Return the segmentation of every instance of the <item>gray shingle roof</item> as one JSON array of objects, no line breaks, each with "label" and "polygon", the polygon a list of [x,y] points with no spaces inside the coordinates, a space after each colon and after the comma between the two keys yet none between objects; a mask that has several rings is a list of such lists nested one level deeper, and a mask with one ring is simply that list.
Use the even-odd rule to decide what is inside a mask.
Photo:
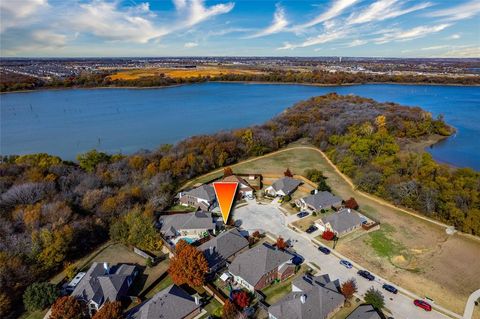
[{"label": "gray shingle roof", "polygon": [[128,314],[128,318],[135,319],[182,319],[200,307],[200,306],[196,304],[194,298],[181,288],[175,285],[172,285],[157,293],[149,300],[131,310]]},{"label": "gray shingle roof", "polygon": [[329,223],[333,229],[339,233],[341,233],[351,228],[356,226],[361,225],[362,221],[360,217],[359,213],[352,209],[345,209],[347,208],[339,210],[339,211],[321,219],[324,224]]},{"label": "gray shingle roof", "polygon": [[348,319],[382,319],[382,318],[378,312],[374,309],[372,305],[366,304],[365,305],[361,305],[354,310],[347,318]]},{"label": "gray shingle roof", "polygon": [[282,264],[292,259],[292,255],[265,245],[259,245],[251,249],[238,255],[229,266],[229,272],[244,279],[246,281],[253,286],[256,285],[263,275],[273,270]]},{"label": "gray shingle roof", "polygon": [[167,236],[175,236],[177,231],[193,229],[209,229],[207,230],[215,229],[215,223],[213,218],[212,213],[203,211],[199,211],[195,212],[162,216],[158,219],[161,225],[160,230],[161,233]]},{"label": "gray shingle roof", "polygon": [[[337,290],[335,283],[330,281],[329,277],[304,277],[296,279],[293,283],[297,288],[301,288],[301,291],[293,291],[286,296],[277,303],[273,305],[269,308],[269,312],[278,319],[318,319],[325,318],[334,310],[343,304],[344,298],[342,294]],[[302,303],[302,295],[306,299]]]},{"label": "gray shingle roof", "polygon": [[199,250],[203,251],[206,258],[210,267],[213,267],[217,264],[224,261],[233,255],[246,247],[248,247],[249,243],[247,239],[242,236],[238,230],[235,228],[228,231],[222,233],[216,237],[213,238],[198,247]]},{"label": "gray shingle roof", "polygon": [[103,263],[98,263],[94,262],[72,293],[72,296],[88,301],[92,300],[98,304],[101,305],[108,300],[113,301],[117,300],[127,293],[126,292],[128,287],[126,283],[128,278],[134,274],[135,270],[135,266],[127,265],[122,265],[113,272],[105,270]]},{"label": "gray shingle roof", "polygon": [[342,199],[334,195],[327,191],[323,191],[303,198],[304,202],[308,205],[313,207],[315,210],[319,210],[327,208],[329,208],[333,205],[336,205],[342,202]]},{"label": "gray shingle roof", "polygon": [[189,191],[186,191],[185,194],[198,198],[206,200],[210,202],[216,199],[215,192],[213,186],[206,184],[193,189]]},{"label": "gray shingle roof", "polygon": [[295,179],[291,177],[284,177],[282,178],[277,180],[271,185],[275,191],[278,191],[282,190],[285,194],[289,194],[295,190],[302,182],[299,180]]}]

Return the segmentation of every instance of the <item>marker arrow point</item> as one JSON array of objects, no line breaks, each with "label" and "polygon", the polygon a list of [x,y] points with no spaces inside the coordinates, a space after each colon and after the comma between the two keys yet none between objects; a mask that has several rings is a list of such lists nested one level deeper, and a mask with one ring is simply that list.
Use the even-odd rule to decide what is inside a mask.
[{"label": "marker arrow point", "polygon": [[235,197],[238,184],[237,182],[214,182],[213,185],[219,205],[223,220],[226,225],[227,223],[232,206]]}]

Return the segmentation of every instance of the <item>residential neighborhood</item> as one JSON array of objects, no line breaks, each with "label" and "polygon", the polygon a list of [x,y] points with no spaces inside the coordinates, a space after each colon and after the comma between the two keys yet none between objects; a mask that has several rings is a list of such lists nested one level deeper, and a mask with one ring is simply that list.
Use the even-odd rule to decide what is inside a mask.
[{"label": "residential neighborhood", "polygon": [[[93,317],[116,302],[121,304],[126,319],[236,318],[303,319],[353,319],[402,318],[395,309],[391,309],[393,299],[382,285],[390,285],[381,280],[370,283],[352,270],[352,263],[334,251],[336,243],[353,234],[357,236],[380,229],[382,222],[368,217],[353,198],[343,199],[335,194],[335,190],[317,190],[316,184],[301,176],[292,176],[288,169],[285,175],[278,177],[244,173],[240,176],[232,172],[178,193],[177,200],[169,211],[159,212],[155,226],[164,244],[160,251],[145,251],[134,246],[129,259],[145,261],[133,263],[128,260],[111,265],[107,260],[94,261],[86,271],[79,272],[65,286],[64,293],[85,304],[87,315]],[[219,181],[238,183],[235,206],[230,221],[222,222],[213,183]],[[421,311],[417,318],[436,318],[429,313]],[[402,297],[402,310],[409,296]]]}]

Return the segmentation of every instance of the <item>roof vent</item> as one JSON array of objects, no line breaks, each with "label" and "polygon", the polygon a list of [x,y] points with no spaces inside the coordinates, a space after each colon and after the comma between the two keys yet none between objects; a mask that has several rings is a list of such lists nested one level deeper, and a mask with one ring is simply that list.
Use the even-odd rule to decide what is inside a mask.
[{"label": "roof vent", "polygon": [[105,269],[105,274],[109,274],[110,272],[110,270],[107,262],[104,262],[103,265],[104,271]]},{"label": "roof vent", "polygon": [[302,304],[305,304],[307,297],[306,293],[305,295],[304,293],[302,296],[301,294],[300,300]]}]

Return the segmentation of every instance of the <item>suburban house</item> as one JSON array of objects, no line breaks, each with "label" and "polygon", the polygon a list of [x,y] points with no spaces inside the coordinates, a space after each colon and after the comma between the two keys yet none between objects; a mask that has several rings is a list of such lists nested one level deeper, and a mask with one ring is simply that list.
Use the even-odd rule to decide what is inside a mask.
[{"label": "suburban house", "polygon": [[201,211],[194,212],[159,216],[160,233],[167,239],[172,239],[178,237],[189,237],[195,239],[206,237],[210,231],[216,231],[216,222],[211,212]]},{"label": "suburban house", "polygon": [[333,207],[336,209],[340,208],[342,205],[342,199],[338,197],[327,191],[321,191],[323,192],[318,192],[312,195],[307,196],[296,201],[297,206],[306,211],[315,212],[319,212],[323,209],[329,209]]},{"label": "suburban house", "polygon": [[384,317],[379,314],[379,313],[372,305],[368,304],[364,304],[359,306],[345,319],[383,319]]},{"label": "suburban house", "polygon": [[344,296],[341,294],[338,281],[332,282],[328,275],[313,277],[307,275],[296,279],[292,283],[292,291],[278,302],[269,307],[269,319],[325,319],[330,318],[341,308],[344,303]]},{"label": "suburban house", "polygon": [[282,196],[291,195],[297,188],[302,182],[299,180],[295,179],[291,177],[284,177],[277,180],[270,186],[265,189],[265,193],[271,196]]},{"label": "suburban house", "polygon": [[315,221],[315,225],[322,231],[329,230],[335,233],[339,237],[361,227],[363,222],[367,220],[365,217],[354,210],[346,208],[344,208],[330,215],[321,218]]},{"label": "suburban house", "polygon": [[251,291],[263,289],[276,280],[284,280],[295,273],[295,266],[292,262],[293,256],[283,251],[277,250],[272,247],[262,244],[246,251],[238,255],[228,267],[229,272],[233,277],[235,282],[241,285]]},{"label": "suburban house", "polygon": [[191,296],[184,290],[178,286],[174,285],[171,285],[153,296],[152,298],[148,300],[128,311],[127,316],[128,319],[189,319],[197,317],[201,313],[200,302],[199,298]]},{"label": "suburban house", "polygon": [[224,232],[204,243],[197,248],[203,252],[208,262],[210,273],[215,272],[225,266],[227,262],[231,262],[235,256],[242,252],[246,251],[249,247],[249,241],[235,228]]},{"label": "suburban house", "polygon": [[213,209],[215,205],[216,201],[215,191],[212,185],[202,185],[198,187],[184,192],[180,192],[178,195],[180,205],[196,207],[195,208],[207,211]]},{"label": "suburban house", "polygon": [[72,295],[78,299],[83,301],[87,304],[88,312],[92,315],[102,307],[105,302],[110,301],[110,302],[119,301],[126,297],[128,290],[132,284],[134,279],[138,273],[137,268],[133,265],[122,264],[112,268],[106,263],[100,263],[94,262],[90,268],[83,277],[72,292]]},{"label": "suburban house", "polygon": [[227,182],[237,182],[238,186],[237,190],[239,194],[242,198],[245,197],[252,197],[253,195],[253,189],[245,179],[236,175],[231,175],[222,179],[222,181]]}]

